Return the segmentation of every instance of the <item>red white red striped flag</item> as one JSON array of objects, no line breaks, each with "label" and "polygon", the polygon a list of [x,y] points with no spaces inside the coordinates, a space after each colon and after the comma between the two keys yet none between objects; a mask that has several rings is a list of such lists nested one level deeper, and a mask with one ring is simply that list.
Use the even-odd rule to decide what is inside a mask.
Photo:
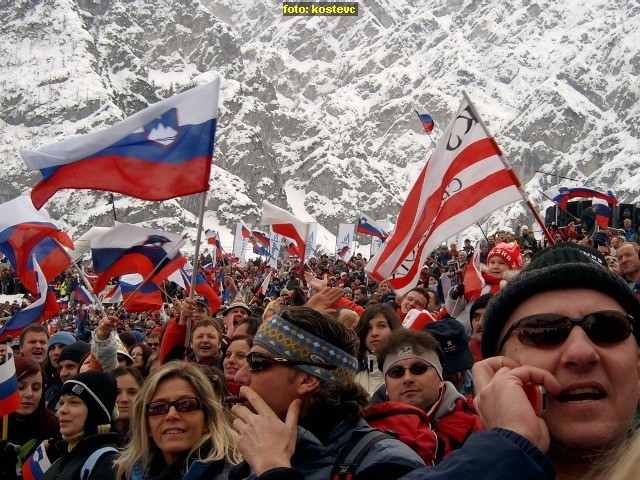
[{"label": "red white red striped flag", "polygon": [[499,147],[490,135],[469,99],[465,95],[457,114],[448,126],[433,153],[411,190],[398,216],[395,229],[377,253],[368,263],[365,269],[377,282],[387,279],[396,293],[404,294],[417,284],[422,266],[428,256],[442,241],[460,232],[484,216],[503,206],[523,198],[519,190],[520,184],[510,167],[501,156]]}]

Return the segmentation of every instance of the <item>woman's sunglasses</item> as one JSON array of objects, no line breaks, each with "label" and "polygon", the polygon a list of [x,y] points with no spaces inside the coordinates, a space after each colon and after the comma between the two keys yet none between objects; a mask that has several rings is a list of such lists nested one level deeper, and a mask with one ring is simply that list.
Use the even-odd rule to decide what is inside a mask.
[{"label": "woman's sunglasses", "polygon": [[195,411],[201,409],[200,399],[193,397],[187,397],[172,402],[160,401],[150,403],[146,405],[146,415],[149,416],[163,415],[168,413],[171,406],[175,407],[176,411],[183,413]]},{"label": "woman's sunglasses", "polygon": [[409,370],[410,373],[415,376],[419,376],[424,374],[428,371],[431,366],[425,363],[421,363],[413,363],[410,367],[406,368],[400,365],[391,367],[387,370],[386,375],[393,379],[399,379],[405,376],[405,370]]},{"label": "woman's sunglasses", "polygon": [[582,317],[572,318],[554,313],[542,313],[525,317],[516,322],[509,328],[499,344],[498,352],[501,352],[509,336],[516,331],[518,340],[525,345],[537,347],[544,347],[553,346],[563,343],[568,337],[573,327],[577,325],[583,329],[591,341],[601,344],[614,344],[626,340],[633,331],[634,318],[626,313],[608,310],[591,313]]},{"label": "woman's sunglasses", "polygon": [[313,366],[329,370],[333,370],[337,368],[336,365],[318,362],[296,360],[280,357],[273,357],[260,352],[251,352],[246,356],[247,363],[251,372],[256,372],[261,371],[272,365],[302,365]]}]

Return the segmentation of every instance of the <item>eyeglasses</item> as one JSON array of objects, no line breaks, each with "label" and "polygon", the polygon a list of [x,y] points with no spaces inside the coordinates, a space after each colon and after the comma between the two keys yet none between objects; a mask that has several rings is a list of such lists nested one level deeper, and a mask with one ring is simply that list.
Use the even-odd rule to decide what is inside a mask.
[{"label": "eyeglasses", "polygon": [[543,313],[525,317],[516,322],[509,328],[499,344],[498,352],[501,352],[508,338],[514,331],[518,330],[518,339],[522,344],[537,347],[544,347],[558,345],[566,340],[574,326],[579,325],[593,342],[605,344],[613,344],[621,342],[627,339],[633,331],[634,318],[626,313],[609,310],[590,313],[582,317],[572,318],[554,313]]},{"label": "eyeglasses", "polygon": [[391,367],[387,370],[386,375],[393,379],[398,379],[403,378],[407,369],[411,374],[416,376],[420,376],[424,374],[428,371],[431,366],[425,363],[414,363],[407,368],[400,365]]},{"label": "eyeglasses", "polygon": [[147,343],[148,346],[152,348],[155,347],[159,347],[160,344],[158,343]]},{"label": "eyeglasses", "polygon": [[250,352],[246,357],[247,363],[251,372],[256,372],[261,371],[270,366],[275,365],[302,365],[313,366],[329,370],[334,370],[338,367],[336,365],[318,362],[295,360],[286,358],[269,356],[259,352]]},{"label": "eyeglasses", "polygon": [[193,397],[187,397],[171,402],[160,401],[156,402],[152,402],[146,405],[146,416],[153,416],[168,414],[171,406],[175,407],[176,411],[183,413],[195,411],[201,409],[200,399]]}]

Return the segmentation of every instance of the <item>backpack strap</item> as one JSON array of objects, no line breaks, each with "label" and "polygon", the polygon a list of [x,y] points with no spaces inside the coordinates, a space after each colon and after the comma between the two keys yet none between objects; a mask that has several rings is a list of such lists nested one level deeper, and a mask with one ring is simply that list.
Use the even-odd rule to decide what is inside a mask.
[{"label": "backpack strap", "polygon": [[365,457],[373,445],[381,440],[395,438],[386,433],[374,429],[367,431],[357,431],[353,433],[349,442],[341,451],[333,467],[331,474],[331,480],[351,480]]},{"label": "backpack strap", "polygon": [[87,459],[83,465],[80,471],[80,480],[88,480],[95,465],[102,456],[107,453],[114,452],[119,452],[116,448],[109,446],[103,447],[93,452]]}]

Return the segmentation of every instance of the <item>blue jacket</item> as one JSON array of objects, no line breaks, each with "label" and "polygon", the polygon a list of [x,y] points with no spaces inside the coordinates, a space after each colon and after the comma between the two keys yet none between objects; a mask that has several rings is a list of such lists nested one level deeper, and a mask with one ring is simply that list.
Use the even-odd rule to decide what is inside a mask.
[{"label": "blue jacket", "polygon": [[[342,450],[349,442],[354,431],[368,431],[373,430],[363,419],[355,421],[344,421],[338,424],[331,433],[326,444],[322,444],[311,432],[299,426],[295,452],[291,460],[292,467],[306,480],[330,480],[332,469]],[[420,457],[406,445],[395,439],[390,438],[381,440],[373,445],[357,470],[354,480],[369,479],[378,479],[393,480],[415,469],[424,467],[424,463]],[[244,478],[255,479],[256,475],[252,472]],[[230,480],[243,477],[231,475]]]},{"label": "blue jacket", "polygon": [[[419,468],[404,476],[399,480],[449,480],[454,479],[477,480],[553,480],[555,476],[555,468],[549,459],[536,447],[523,437],[511,431],[502,429],[495,429],[491,431],[475,431],[460,449],[451,454],[436,467]],[[307,477],[302,470],[290,468],[277,468],[266,472],[260,476],[258,480],[301,480]],[[294,468],[298,468],[294,463]]]},{"label": "blue jacket", "polygon": [[[187,472],[184,476],[176,476],[175,472],[169,475],[170,478],[177,480],[226,480],[230,469],[230,464],[223,460],[211,462],[205,462],[197,460],[191,463]],[[132,480],[147,480],[151,478],[148,471],[144,471],[139,461],[131,469],[130,474]],[[167,471],[163,471],[161,475],[164,479],[166,476]],[[152,462],[160,456],[152,455]],[[166,470],[171,469],[170,465]],[[178,467],[182,467],[182,463]]]}]

